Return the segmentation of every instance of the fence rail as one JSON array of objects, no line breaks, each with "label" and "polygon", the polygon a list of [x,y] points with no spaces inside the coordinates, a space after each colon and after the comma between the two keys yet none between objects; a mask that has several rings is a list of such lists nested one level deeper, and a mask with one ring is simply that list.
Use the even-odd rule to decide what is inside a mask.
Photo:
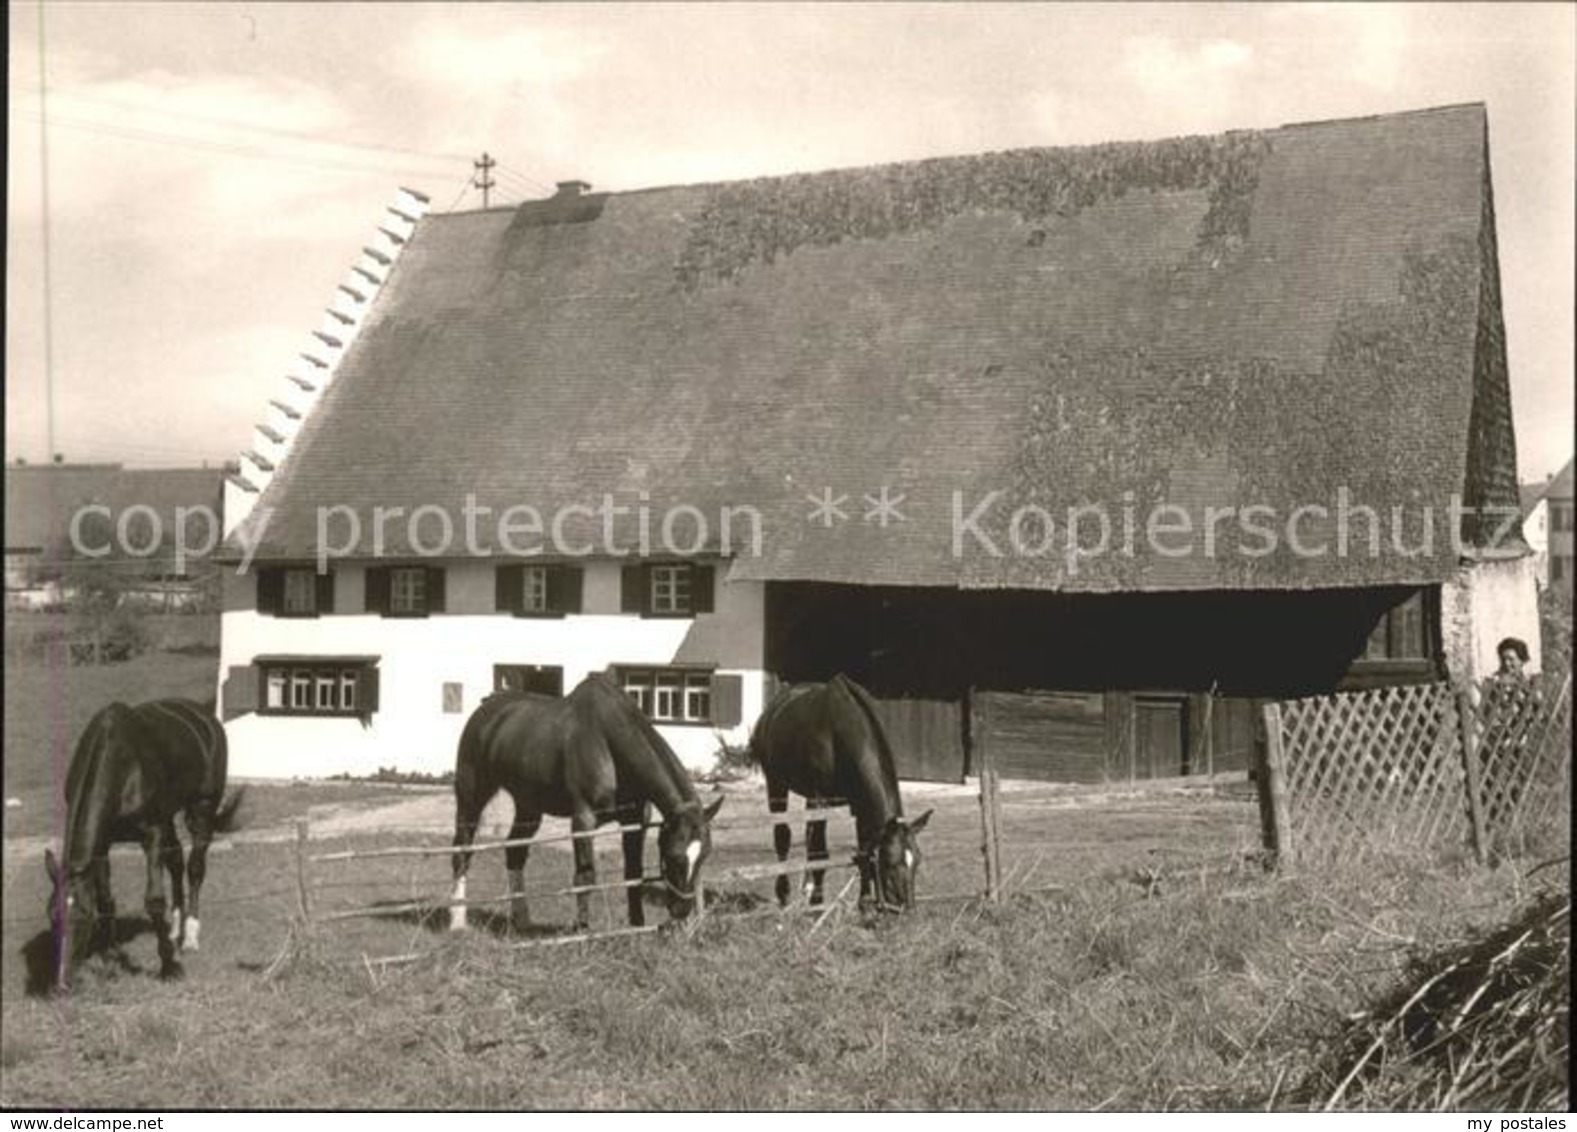
[{"label": "fence rail", "polygon": [[1491,680],[1481,686],[1417,685],[1288,701],[1264,707],[1266,741],[1260,777],[1262,821],[1266,848],[1281,862],[1466,846],[1481,860],[1517,849],[1567,815],[1570,802],[1570,676],[1521,682]]}]

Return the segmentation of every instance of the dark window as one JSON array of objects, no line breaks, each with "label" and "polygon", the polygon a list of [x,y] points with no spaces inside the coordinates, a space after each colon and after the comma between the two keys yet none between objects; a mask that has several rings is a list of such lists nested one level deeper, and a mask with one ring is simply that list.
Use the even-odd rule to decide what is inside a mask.
[{"label": "dark window", "polygon": [[366,717],[378,709],[378,670],[375,664],[364,660],[325,658],[299,659],[259,661],[255,666],[261,688],[256,698],[258,713],[266,715],[345,716]]},{"label": "dark window", "polygon": [[1379,614],[1365,646],[1364,659],[1380,661],[1410,661],[1427,659],[1430,655],[1430,635],[1424,593],[1419,591]]},{"label": "dark window", "polygon": [[334,575],[332,571],[320,574],[311,566],[261,567],[257,572],[257,610],[261,614],[283,617],[313,617],[334,611]]},{"label": "dark window", "polygon": [[563,693],[563,671],[561,667],[523,664],[496,664],[493,668],[494,692],[529,692],[560,697]]},{"label": "dark window", "polygon": [[688,617],[714,611],[715,570],[712,566],[686,562],[669,563],[644,563],[624,567],[621,590],[621,610],[647,617]]},{"label": "dark window", "polygon": [[424,617],[445,611],[446,572],[442,567],[420,566],[376,566],[366,568],[364,611],[388,617]]},{"label": "dark window", "polygon": [[621,667],[617,669],[617,681],[625,692],[653,722],[712,725],[718,721],[714,717],[714,674],[711,670],[660,667]]},{"label": "dark window", "polygon": [[497,566],[495,576],[495,609],[524,617],[559,617],[582,611],[583,573],[580,567],[556,564],[511,564]]}]

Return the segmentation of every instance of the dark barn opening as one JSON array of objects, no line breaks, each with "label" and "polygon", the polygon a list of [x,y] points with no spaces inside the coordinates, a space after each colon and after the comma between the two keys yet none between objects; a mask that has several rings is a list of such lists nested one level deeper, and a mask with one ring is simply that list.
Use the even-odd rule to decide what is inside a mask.
[{"label": "dark barn opening", "polygon": [[1093,782],[1242,770],[1252,765],[1259,702],[1353,688],[1436,679],[1442,674],[1437,588],[1398,587],[1338,590],[1156,593],[1074,595],[1029,591],[977,591],[774,582],[766,590],[766,666],[777,679],[790,683],[825,680],[841,670],[867,687],[878,700],[904,778],[955,782],[978,769],[978,754],[987,743],[999,772],[1014,777]]}]

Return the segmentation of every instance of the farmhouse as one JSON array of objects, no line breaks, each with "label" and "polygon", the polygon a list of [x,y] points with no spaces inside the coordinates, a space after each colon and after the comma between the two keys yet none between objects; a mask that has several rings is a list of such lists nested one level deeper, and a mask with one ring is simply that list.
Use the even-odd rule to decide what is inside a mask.
[{"label": "farmhouse", "polygon": [[1534,557],[1536,575],[1541,586],[1562,594],[1570,601],[1573,591],[1573,475],[1574,461],[1568,460],[1564,467],[1544,482],[1522,485],[1523,531]]},{"label": "farmhouse", "polygon": [[482,697],[501,687],[566,691],[590,671],[611,671],[692,766],[741,741],[777,683],[851,673],[880,698],[905,776],[958,780],[986,748],[1005,772],[1091,781],[1244,767],[1251,756],[1256,700],[1484,672],[1502,635],[1538,641],[1532,569],[1521,538],[1485,107],[1470,105],[1206,137],[1015,151],[746,181],[608,194],[570,180],[550,200],[431,216],[418,194],[402,193],[346,283],[226,491],[227,570],[220,693],[238,775],[450,769],[460,728]]},{"label": "farmhouse", "polygon": [[57,463],[44,465],[11,465],[5,468],[5,581],[7,609],[54,608],[74,600],[73,585],[89,579],[126,603],[165,609],[189,608],[201,603],[205,592],[193,576],[194,562],[175,553],[179,527],[195,561],[213,549],[220,532],[216,528],[221,505],[222,472],[207,468],[127,469],[117,463]]}]

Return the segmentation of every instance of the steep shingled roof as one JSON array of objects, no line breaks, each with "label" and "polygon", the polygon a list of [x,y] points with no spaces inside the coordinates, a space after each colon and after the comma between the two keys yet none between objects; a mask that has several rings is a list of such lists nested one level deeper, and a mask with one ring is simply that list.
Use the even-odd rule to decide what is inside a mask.
[{"label": "steep shingled roof", "polygon": [[[732,577],[1085,590],[1315,587],[1439,581],[1458,565],[1446,519],[1451,497],[1517,508],[1484,108],[1474,105],[1205,138],[998,153],[732,183],[609,194],[424,218],[291,454],[243,531],[265,559],[313,556],[318,508],[349,507],[361,518],[360,556],[371,552],[374,506],[443,507],[460,531],[467,495],[496,514],[522,502],[539,508],[648,501],[654,534],[665,509],[687,503],[708,516],[714,539],[722,506],[748,504],[764,513],[762,554],[737,553]],[[1299,505],[1338,506],[1341,488],[1387,526],[1381,555],[1299,557],[1282,537],[1273,552],[1228,520],[1213,555],[1172,556],[1144,546],[1145,515],[1161,501],[1185,507],[1199,531],[1206,507],[1274,507],[1281,523]],[[1111,553],[1069,569],[1063,555],[1015,555],[1008,544],[1009,513],[1031,503],[1061,522],[1070,506],[1103,506],[1120,547],[1125,521],[1138,524],[1134,553]],[[1405,546],[1417,547],[1424,507],[1435,513],[1436,537],[1428,553],[1395,554],[1388,534],[1391,507],[1406,507]],[[829,528],[805,519],[824,487],[846,495],[850,520]],[[902,523],[864,523],[863,493],[902,493]],[[976,510],[1002,557],[969,536],[955,555],[953,514]],[[1306,546],[1334,536],[1334,523],[1305,512],[1298,531]],[[572,542],[601,539],[602,519],[582,516],[564,529]],[[403,521],[387,526],[385,554],[410,554]],[[615,524],[618,545],[637,545],[633,516]],[[1352,546],[1366,545],[1366,518],[1357,518]]]}]

